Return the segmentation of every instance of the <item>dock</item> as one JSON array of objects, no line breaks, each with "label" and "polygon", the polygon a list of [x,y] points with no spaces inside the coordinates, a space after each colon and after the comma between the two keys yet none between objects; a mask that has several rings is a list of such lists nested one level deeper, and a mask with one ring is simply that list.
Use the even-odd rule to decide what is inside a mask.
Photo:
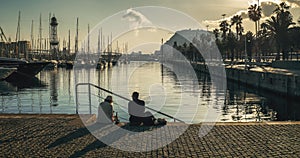
[{"label": "dock", "polygon": [[[78,115],[50,114],[0,114],[0,148],[1,152],[0,157],[300,157],[300,122],[265,122],[239,123],[216,123],[208,134],[203,137],[199,137],[198,134],[201,124],[190,125],[185,132],[171,143],[158,149],[146,152],[128,152],[113,148],[105,144],[97,139],[86,129]],[[131,126],[130,129],[144,131],[150,129],[145,127],[135,126]],[[169,129],[182,126],[177,123],[169,123],[165,126]],[[170,137],[172,130],[170,132],[164,133],[165,137],[155,139],[162,139]],[[142,144],[143,140],[129,140],[136,142],[136,145]]]},{"label": "dock", "polygon": [[[251,65],[239,64],[223,65],[226,72],[226,76],[228,81],[232,81],[246,85],[255,89],[260,89],[268,91],[277,94],[282,95],[293,98],[296,98],[300,96],[300,85],[299,87],[300,79],[300,70],[297,68],[300,67],[300,62],[296,61],[294,62],[285,61],[281,62],[274,62],[273,66],[263,66],[256,63]],[[198,72],[218,77],[222,77],[224,76],[219,76],[219,72],[210,71],[207,65],[203,63],[193,63],[192,65],[196,72]],[[217,65],[210,65],[211,68],[217,67],[221,67]],[[291,67],[288,70],[287,67]],[[291,69],[295,68],[297,69]]]}]

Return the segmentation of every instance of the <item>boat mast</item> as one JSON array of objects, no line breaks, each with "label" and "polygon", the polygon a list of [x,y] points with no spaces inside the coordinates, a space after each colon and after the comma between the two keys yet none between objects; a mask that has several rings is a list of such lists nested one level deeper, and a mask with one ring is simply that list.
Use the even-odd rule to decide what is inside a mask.
[{"label": "boat mast", "polygon": [[102,28],[101,26],[100,33],[100,56],[102,51],[103,53],[102,47],[103,49],[103,39],[102,35],[103,37],[102,32]]},{"label": "boat mast", "polygon": [[20,55],[19,57],[19,49],[20,51],[19,47],[20,33],[20,19],[21,13],[19,10],[18,18],[18,22],[16,36],[15,43],[16,41],[15,52],[16,54],[17,52],[17,57],[19,60]]},{"label": "boat mast", "polygon": [[42,15],[40,12],[40,17],[39,21],[40,19],[39,28],[39,55],[41,58],[42,50]]},{"label": "boat mast", "polygon": [[[34,29],[33,31],[34,20],[32,20],[31,27],[31,50],[35,50],[34,49],[34,32],[33,34]],[[32,52],[33,52],[34,51],[32,51]]]},{"label": "boat mast", "polygon": [[112,52],[113,52],[112,45],[112,31],[111,33],[110,41],[110,45],[111,49],[110,47],[111,51]]},{"label": "boat mast", "polygon": [[88,44],[87,42],[88,46],[87,51],[88,55],[90,51],[90,33],[89,35],[90,31],[90,27],[88,23]]},{"label": "boat mast", "polygon": [[68,55],[70,55],[70,28],[69,30],[68,34],[69,32],[68,37]]},{"label": "boat mast", "polygon": [[100,54],[100,30],[98,30],[98,46],[97,53]]},{"label": "boat mast", "polygon": [[[51,24],[50,26],[51,22],[51,12],[49,12],[49,22],[48,33],[48,37],[49,41],[50,41],[51,37]],[[48,51],[47,52],[49,53],[47,53],[50,60],[50,51],[51,49],[50,42],[49,42],[47,42],[47,47],[48,45],[47,49]]]},{"label": "boat mast", "polygon": [[78,24],[79,26],[78,22],[78,18],[77,16],[76,30],[75,43],[75,53],[78,53]]}]

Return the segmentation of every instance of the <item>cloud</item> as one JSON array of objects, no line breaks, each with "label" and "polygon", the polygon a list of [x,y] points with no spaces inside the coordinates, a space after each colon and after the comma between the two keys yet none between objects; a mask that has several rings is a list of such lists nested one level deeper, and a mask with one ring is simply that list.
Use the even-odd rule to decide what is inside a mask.
[{"label": "cloud", "polygon": [[126,12],[126,14],[124,14],[122,18],[128,20],[128,21],[130,24],[130,28],[135,29],[137,29],[142,27],[146,27],[153,26],[151,21],[145,16],[141,13],[137,11],[132,9],[128,9]]},{"label": "cloud", "polygon": [[211,20],[206,20],[202,21],[203,24],[211,26],[218,26],[222,21],[226,20],[230,23],[232,17],[236,15],[242,15],[240,16],[244,19],[248,18],[248,14],[247,12],[249,11],[245,10],[241,10],[239,11],[233,15],[223,18],[225,19]]},{"label": "cloud", "polygon": [[274,10],[276,9],[277,5],[277,3],[271,2],[262,2],[261,5],[263,16],[268,17],[272,15]]},{"label": "cloud", "polygon": [[[267,19],[272,15],[274,10],[276,9],[277,5],[281,3],[282,2],[286,2],[292,8],[299,8],[300,6],[300,0],[260,0],[260,5],[262,8],[262,16],[261,21],[263,21]],[[245,20],[249,20],[248,14],[248,10],[240,10],[234,14],[229,16],[224,19],[210,20],[205,20],[201,22],[205,25],[214,26],[218,27],[219,24],[224,20],[230,21],[233,16],[236,15],[241,15],[244,21]],[[249,6],[255,4],[257,4],[257,0],[250,0],[249,2]]]},{"label": "cloud", "polygon": [[274,10],[276,9],[277,5],[278,5],[282,2],[286,2],[286,4],[292,8],[299,8],[300,6],[300,0],[272,0],[274,1],[268,0],[263,0],[260,4],[262,8],[262,10],[263,16],[268,17],[272,15]]},{"label": "cloud", "polygon": [[287,0],[287,2],[289,2],[292,7],[300,7],[300,0]]}]

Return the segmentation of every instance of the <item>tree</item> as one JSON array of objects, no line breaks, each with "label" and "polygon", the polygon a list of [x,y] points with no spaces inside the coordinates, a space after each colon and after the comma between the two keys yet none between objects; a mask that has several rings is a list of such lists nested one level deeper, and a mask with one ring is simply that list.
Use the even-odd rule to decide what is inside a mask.
[{"label": "tree", "polygon": [[252,60],[252,56],[253,42],[254,36],[253,38],[253,33],[250,31],[249,30],[246,34],[246,42],[245,40],[246,44],[246,49],[249,62],[250,61]]},{"label": "tree", "polygon": [[261,29],[258,33],[258,36],[256,40],[257,40],[259,44],[259,48],[262,53],[263,56],[270,55],[271,55],[271,53],[276,51],[276,49],[273,49],[276,47],[275,42],[275,40],[273,34],[269,31],[268,31],[266,23],[262,23],[261,25]]},{"label": "tree", "polygon": [[235,25],[236,32],[236,36],[238,40],[239,38],[242,34],[242,33],[244,30],[242,26],[242,20],[243,20],[241,16],[242,15],[236,15],[232,17],[231,20],[231,24],[232,26]]},{"label": "tree", "polygon": [[256,34],[257,36],[258,28],[258,22],[260,19],[262,15],[262,12],[261,7],[256,4],[252,5],[248,8],[248,15],[250,19],[250,20],[254,21],[255,25],[255,28]]},{"label": "tree", "polygon": [[300,27],[293,27],[289,29],[289,35],[291,43],[292,46],[294,50],[299,50],[300,48],[300,39],[299,41],[300,37]]},{"label": "tree", "polygon": [[222,39],[222,42],[219,38],[220,31],[218,30],[220,29],[214,29],[213,32],[215,36],[216,40],[216,45],[217,45],[219,50],[222,55],[223,59],[226,57],[225,54],[226,50],[225,49],[224,41]]},{"label": "tree", "polygon": [[222,36],[224,42],[226,39],[227,30],[228,32],[229,30],[229,25],[227,21],[225,20],[221,22],[219,26],[220,26],[220,31],[222,31]]},{"label": "tree", "polygon": [[[298,26],[294,27],[293,27],[289,29],[289,35],[291,43],[291,52],[299,52],[300,48],[300,27],[296,27]],[[296,57],[298,61],[299,59],[299,53],[296,53]]]},{"label": "tree", "polygon": [[293,18],[290,12],[288,11],[289,7],[290,6],[287,6],[285,2],[281,3],[280,3],[274,11],[274,12],[276,15],[275,16],[271,16],[271,19],[268,19],[265,24],[265,27],[269,30],[271,34],[273,34],[276,41],[277,49],[277,53],[276,60],[279,60],[280,58],[280,52],[282,52],[282,56],[283,60],[284,60],[288,58],[288,54],[287,51],[290,44],[289,37],[288,33],[289,31],[290,26],[296,24],[293,22]]},{"label": "tree", "polygon": [[235,50],[237,43],[237,39],[234,34],[230,31],[229,31],[227,40],[227,44],[228,48],[230,51],[231,55],[230,56],[232,62],[234,59]]},{"label": "tree", "polygon": [[214,29],[213,32],[215,36],[216,40],[218,40],[219,36],[219,29]]}]

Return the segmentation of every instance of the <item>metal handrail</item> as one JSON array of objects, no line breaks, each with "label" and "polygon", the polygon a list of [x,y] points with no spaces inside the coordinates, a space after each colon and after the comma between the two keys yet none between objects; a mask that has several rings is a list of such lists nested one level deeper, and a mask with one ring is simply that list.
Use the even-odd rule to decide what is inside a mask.
[{"label": "metal handrail", "polygon": [[[78,86],[83,85],[88,85],[89,87],[88,86],[89,96],[89,104],[90,108],[89,109],[91,114],[91,91],[90,86],[92,86],[96,88],[104,91],[118,97],[128,101],[132,101],[131,100],[118,94],[103,88],[94,84],[90,83],[77,83],[75,87],[76,95],[76,114],[78,114],[78,93],[77,95]],[[165,116],[174,120],[174,122],[177,121],[184,123],[185,122],[181,120],[165,113],[159,111],[149,107],[145,106],[145,108],[150,110],[155,111],[155,112]]]}]

